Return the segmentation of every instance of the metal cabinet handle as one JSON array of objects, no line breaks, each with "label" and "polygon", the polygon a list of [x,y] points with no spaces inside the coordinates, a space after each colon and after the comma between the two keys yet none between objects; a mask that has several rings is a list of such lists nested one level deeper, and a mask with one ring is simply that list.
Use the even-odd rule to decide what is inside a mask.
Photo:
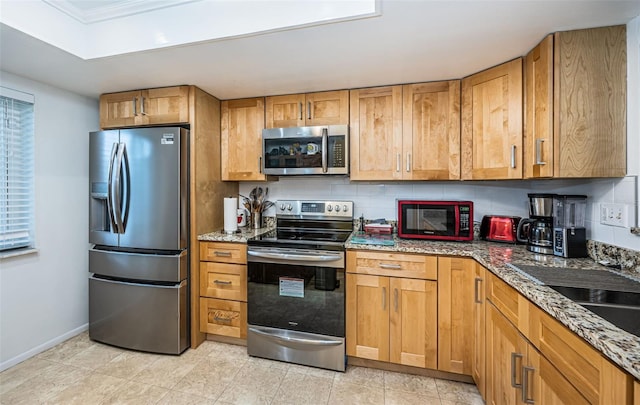
[{"label": "metal cabinet handle", "polygon": [[231,257],[232,255],[232,253],[227,251],[214,251],[214,255],[220,257]]},{"label": "metal cabinet handle", "polygon": [[408,152],[407,155],[406,171],[409,172],[410,172],[411,168],[411,153]]},{"label": "metal cabinet handle", "polygon": [[546,140],[544,139],[536,139],[536,164],[539,165],[544,165],[547,163],[542,160],[542,143]]},{"label": "metal cabinet handle", "polygon": [[312,112],[311,103],[312,102],[308,101],[307,106],[307,115],[309,120],[313,119],[312,118]]},{"label": "metal cabinet handle", "polygon": [[303,119],[303,103],[301,102],[299,102],[299,120],[302,121]]},{"label": "metal cabinet handle", "polygon": [[391,269],[398,270],[402,269],[402,266],[398,264],[390,264],[383,263],[379,264],[379,267],[385,269]]},{"label": "metal cabinet handle", "polygon": [[535,402],[534,397],[528,397],[528,392],[530,389],[528,379],[528,375],[530,371],[531,373],[535,372],[535,368],[525,366],[522,370],[522,401],[527,404],[534,404]]},{"label": "metal cabinet handle", "polygon": [[261,174],[263,173],[262,164],[262,156],[259,156],[259,166],[258,164],[259,173]]},{"label": "metal cabinet handle", "polygon": [[517,388],[522,388],[522,383],[519,384],[515,381],[517,380],[516,365],[516,359],[522,359],[523,355],[518,353],[512,352],[511,355],[511,383],[512,387]]},{"label": "metal cabinet handle", "polygon": [[386,287],[382,287],[382,310],[386,310]]},{"label": "metal cabinet handle", "polygon": [[474,302],[477,303],[481,304],[482,302],[481,298],[480,300],[479,287],[480,285],[483,281],[483,279],[478,277],[479,278],[475,278],[474,283],[474,296],[475,294]]},{"label": "metal cabinet handle", "polygon": [[214,280],[215,285],[216,284],[225,285],[230,285],[233,283],[230,281],[218,280]]},{"label": "metal cabinet handle", "polygon": [[146,115],[147,115],[144,109],[144,99],[146,98],[142,97],[141,98],[141,104],[140,102],[141,110],[141,115],[145,116]]},{"label": "metal cabinet handle", "polygon": [[511,168],[515,168],[516,166],[516,145],[512,145],[511,148]]},{"label": "metal cabinet handle", "polygon": [[231,318],[215,316],[214,319],[215,321],[220,322],[232,322],[233,319]]},{"label": "metal cabinet handle", "polygon": [[137,116],[137,98],[135,97],[134,96],[132,101],[133,105],[133,115],[136,116]]},{"label": "metal cabinet handle", "polygon": [[396,287],[394,290],[394,307],[396,314],[398,311],[398,290]]},{"label": "metal cabinet handle", "polygon": [[401,162],[400,164],[401,155],[399,152],[397,155],[396,170],[396,172],[400,172],[400,168]]}]

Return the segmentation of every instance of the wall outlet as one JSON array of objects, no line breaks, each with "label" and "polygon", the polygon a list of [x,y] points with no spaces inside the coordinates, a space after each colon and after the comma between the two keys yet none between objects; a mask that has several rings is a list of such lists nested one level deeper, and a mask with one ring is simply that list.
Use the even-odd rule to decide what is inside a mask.
[{"label": "wall outlet", "polygon": [[600,223],[606,225],[621,227],[628,227],[628,206],[624,204],[606,203],[602,203],[600,206]]}]

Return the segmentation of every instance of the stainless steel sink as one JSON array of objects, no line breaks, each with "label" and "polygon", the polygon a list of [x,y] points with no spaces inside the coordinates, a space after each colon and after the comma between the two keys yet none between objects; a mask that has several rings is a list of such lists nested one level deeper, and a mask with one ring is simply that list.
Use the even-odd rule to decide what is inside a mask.
[{"label": "stainless steel sink", "polygon": [[640,337],[640,293],[627,292],[608,290],[596,288],[581,288],[549,285],[549,287],[557,291],[573,301],[603,318],[622,329],[630,333]]}]

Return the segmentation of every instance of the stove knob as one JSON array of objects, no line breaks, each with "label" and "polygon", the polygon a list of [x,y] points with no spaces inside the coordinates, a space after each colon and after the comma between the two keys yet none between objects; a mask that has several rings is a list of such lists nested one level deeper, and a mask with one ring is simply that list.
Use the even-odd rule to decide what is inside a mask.
[{"label": "stove knob", "polygon": [[347,205],[343,205],[343,210],[345,213],[348,212],[348,207]]},{"label": "stove knob", "polygon": [[340,206],[338,205],[335,206],[335,211],[338,212],[340,212]]},{"label": "stove knob", "polygon": [[328,212],[332,212],[333,208],[331,205],[327,205],[327,210]]},{"label": "stove knob", "polygon": [[288,204],[287,206],[287,210],[290,211],[292,211],[293,208],[291,204]]},{"label": "stove knob", "polygon": [[280,210],[283,211],[285,210],[285,204],[283,203],[281,204],[280,205]]}]

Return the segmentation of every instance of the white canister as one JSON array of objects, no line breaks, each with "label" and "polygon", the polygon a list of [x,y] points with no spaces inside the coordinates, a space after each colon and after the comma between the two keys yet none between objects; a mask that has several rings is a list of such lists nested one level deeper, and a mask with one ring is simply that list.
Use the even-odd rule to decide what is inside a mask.
[{"label": "white canister", "polygon": [[237,209],[237,223],[238,227],[243,227],[247,225],[247,211],[244,209],[239,209],[241,208]]}]

